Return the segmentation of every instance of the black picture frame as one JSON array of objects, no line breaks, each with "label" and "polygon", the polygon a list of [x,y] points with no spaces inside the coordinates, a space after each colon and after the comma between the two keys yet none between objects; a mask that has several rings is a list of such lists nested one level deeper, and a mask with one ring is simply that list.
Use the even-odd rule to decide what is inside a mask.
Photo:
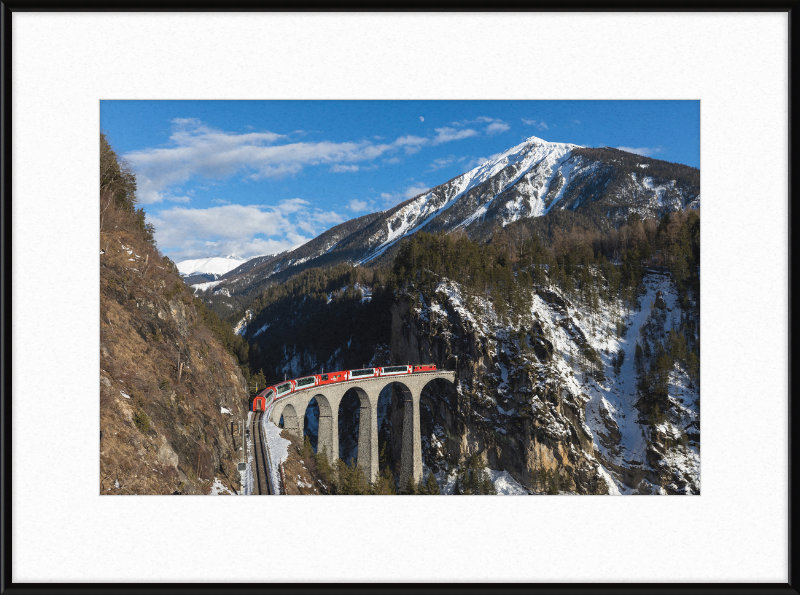
[{"label": "black picture frame", "polygon": [[[359,11],[591,11],[696,11],[700,12],[767,11],[788,13],[790,26],[788,51],[789,61],[789,190],[789,288],[791,284],[792,261],[791,254],[792,205],[796,192],[791,182],[791,173],[798,167],[796,131],[792,126],[793,101],[792,86],[798,80],[798,1],[756,1],[644,2],[617,0],[578,0],[559,2],[525,2],[505,0],[498,3],[470,3],[442,0],[427,2],[416,0],[387,0],[378,7],[350,0],[299,0],[289,3],[268,3],[249,0],[212,1],[150,0],[4,0],[0,5],[0,30],[2,34],[2,85],[1,94],[2,132],[0,140],[2,208],[2,323],[0,351],[2,366],[2,453],[0,517],[2,521],[2,567],[0,571],[0,593],[77,593],[123,590],[130,593],[218,592],[232,588],[241,593],[282,592],[302,594],[323,591],[336,595],[357,591],[362,593],[419,590],[444,593],[460,593],[466,590],[498,590],[517,593],[589,593],[600,595],[623,593],[630,595],[658,592],[715,593],[730,595],[749,593],[796,593],[794,547],[794,524],[791,492],[797,472],[796,442],[791,439],[797,409],[792,407],[791,348],[791,331],[789,342],[789,479],[790,516],[786,519],[789,536],[788,562],[789,576],[787,583],[717,584],[631,584],[627,583],[603,584],[570,583],[556,584],[394,584],[378,585],[356,584],[308,584],[298,583],[263,586],[219,584],[137,583],[118,584],[76,583],[19,584],[13,582],[11,530],[13,514],[12,503],[11,447],[12,425],[12,390],[11,363],[14,356],[11,334],[12,307],[11,292],[12,217],[11,154],[12,78],[12,24],[14,13],[21,11]],[[792,297],[790,290],[789,301],[790,330]]]}]

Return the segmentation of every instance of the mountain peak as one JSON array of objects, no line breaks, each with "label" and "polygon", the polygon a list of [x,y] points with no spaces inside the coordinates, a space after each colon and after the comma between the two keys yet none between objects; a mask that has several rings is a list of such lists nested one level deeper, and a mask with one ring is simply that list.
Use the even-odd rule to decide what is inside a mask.
[{"label": "mountain peak", "polygon": [[551,144],[550,142],[536,136],[531,136],[526,139],[526,144]]}]

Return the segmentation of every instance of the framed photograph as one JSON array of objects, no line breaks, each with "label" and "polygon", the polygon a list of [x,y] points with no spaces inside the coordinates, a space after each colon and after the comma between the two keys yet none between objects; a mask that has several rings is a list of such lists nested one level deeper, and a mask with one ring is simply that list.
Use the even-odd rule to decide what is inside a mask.
[{"label": "framed photograph", "polygon": [[[354,583],[493,584],[597,590],[614,586],[780,586],[792,592],[789,551],[789,6],[758,12],[48,12],[13,6],[3,8],[3,152],[4,282],[3,503],[4,590],[29,584],[148,583],[195,589],[218,583],[330,586]],[[339,495],[333,498],[207,498],[203,495]]]}]

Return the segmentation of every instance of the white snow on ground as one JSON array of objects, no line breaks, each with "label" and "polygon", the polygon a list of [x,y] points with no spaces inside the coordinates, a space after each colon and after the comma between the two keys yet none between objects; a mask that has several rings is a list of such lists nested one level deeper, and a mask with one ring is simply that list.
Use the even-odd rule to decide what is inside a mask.
[{"label": "white snow on ground", "polygon": [[234,495],[234,493],[227,488],[219,479],[215,477],[211,487],[211,491],[209,495]]},{"label": "white snow on ground", "polygon": [[488,472],[497,492],[498,495],[527,495],[528,491],[520,484],[506,471],[493,470],[489,469]]},{"label": "white snow on ground", "polygon": [[214,287],[221,283],[223,281],[212,281],[210,282],[195,284],[191,286],[196,294],[198,291],[204,291]]},{"label": "white snow on ground", "polygon": [[368,287],[357,282],[353,288],[357,291],[361,291],[362,296],[361,303],[367,302],[371,301],[372,297],[372,290]]},{"label": "white snow on ground", "polygon": [[244,317],[234,326],[233,330],[235,334],[243,336],[246,330],[248,322],[253,318],[252,311],[248,309],[245,313]]},{"label": "white snow on ground", "polygon": [[[595,444],[607,459],[617,464],[626,466],[645,463],[647,445],[643,427],[636,422],[638,414],[635,404],[638,399],[634,361],[635,347],[640,330],[650,314],[657,290],[661,290],[668,308],[673,308],[677,297],[674,292],[669,278],[658,275],[646,276],[645,285],[647,292],[641,299],[641,311],[629,313],[625,320],[628,329],[624,338],[614,338],[609,342],[614,344],[612,350],[625,349],[626,355],[619,377],[615,377],[612,373],[606,373],[606,383],[601,386],[594,382],[581,386],[590,398],[586,408],[587,424],[596,432],[609,433],[603,422],[601,408],[605,408],[615,421],[622,436],[619,446],[621,452],[617,455],[604,448],[595,436]],[[593,345],[597,349],[601,345]]]},{"label": "white snow on ground", "polygon": [[232,414],[231,410],[224,407],[221,407],[220,409],[222,414],[227,414],[232,415]]},{"label": "white snow on ground", "polygon": [[[541,322],[545,338],[551,341],[557,357],[550,363],[536,364],[572,398],[585,414],[573,422],[590,438],[601,455],[599,472],[608,485],[610,494],[630,494],[636,490],[616,480],[612,465],[646,472],[651,469],[647,457],[649,425],[637,423],[639,412],[635,406],[638,397],[634,362],[635,346],[641,329],[652,312],[663,312],[651,308],[660,289],[668,307],[666,328],[680,321],[680,310],[673,284],[668,276],[650,274],[645,277],[644,294],[640,297],[641,311],[628,311],[620,304],[601,303],[599,312],[596,316],[570,306],[565,312],[534,293],[531,297],[530,319]],[[478,335],[486,338],[489,351],[495,361],[493,385],[501,397],[505,392],[514,366],[519,371],[519,354],[513,334],[519,327],[519,321],[499,320],[490,303],[477,296],[464,300],[462,287],[444,278],[436,289],[438,304],[427,305],[425,298],[421,296],[420,318],[441,317],[456,310],[462,319],[471,320]],[[695,428],[699,417],[696,389],[691,389],[686,374],[676,366],[670,377],[670,398],[674,414],[681,422],[661,424],[659,431],[675,440],[693,423]],[[688,447],[672,447],[658,464],[680,472],[695,485],[699,485],[699,450],[690,443]],[[579,330],[601,358],[606,378],[602,383],[586,377],[580,371],[580,350],[570,333],[558,323]],[[567,439],[571,422],[532,394],[531,403],[535,412],[545,408],[548,431],[554,438]],[[498,433],[503,434],[503,420],[518,413],[507,404],[498,404],[497,399],[476,389],[485,403],[493,402],[497,413],[483,420],[493,422]],[[612,359],[623,348],[625,357],[619,376],[613,373]],[[613,324],[617,311],[627,327],[624,337],[618,338]],[[452,491],[453,478],[436,477],[444,491]],[[606,423],[613,429],[615,424],[621,436],[618,444],[614,443]],[[641,491],[664,492],[645,480]],[[587,452],[587,457],[593,461],[592,452]],[[601,467],[607,460],[609,467]]]},{"label": "white snow on ground", "polygon": [[280,434],[282,430],[276,425],[269,421],[270,407],[262,416],[262,433],[264,437],[268,451],[268,462],[271,484],[276,490],[280,483],[279,464],[286,460],[288,456],[288,448],[291,442],[281,437]]},{"label": "white snow on ground", "polygon": [[608,495],[621,495],[626,494],[632,491],[624,486],[622,492],[618,486],[618,483],[610,474],[605,468],[604,466],[600,465],[599,468],[599,473],[603,478],[608,486]]},{"label": "white snow on ground", "polygon": [[224,257],[213,257],[191,260],[187,260],[175,263],[181,275],[188,276],[195,274],[207,274],[224,275],[247,261],[244,259],[240,259],[234,255]]},{"label": "white snow on ground", "polygon": [[268,323],[264,325],[254,333],[253,332],[252,338],[253,338],[264,332],[264,331],[270,327],[270,323]]},{"label": "white snow on ground", "polygon": [[120,391],[120,394],[124,397],[128,399],[132,398],[127,394],[122,391]]},{"label": "white snow on ground", "polygon": [[[526,495],[530,493],[510,475],[508,471],[487,469],[490,478],[494,485],[498,495]],[[434,475],[443,495],[452,495],[454,490],[457,472],[454,468],[447,476],[444,471],[440,471]],[[424,467],[423,477],[427,477],[429,470]]]},{"label": "white snow on ground", "polygon": [[675,180],[671,181],[669,185],[655,185],[653,178],[648,176],[641,180],[641,184],[656,195],[657,204],[663,207],[663,199],[668,188],[674,188],[675,184]]},{"label": "white snow on ground", "polygon": [[[552,143],[536,137],[531,137],[522,143],[509,149],[493,159],[489,160],[438,188],[437,192],[429,191],[422,194],[396,211],[386,223],[386,227],[370,239],[370,246],[375,246],[358,264],[363,264],[379,256],[388,248],[404,237],[416,232],[437,216],[453,206],[457,200],[472,189],[500,173],[510,165],[516,168],[515,175],[503,181],[498,194],[515,183],[535,166],[546,160],[551,170],[578,145],[562,143]],[[494,199],[493,197],[478,206],[476,210],[465,218],[460,225],[473,220],[482,215]]]}]

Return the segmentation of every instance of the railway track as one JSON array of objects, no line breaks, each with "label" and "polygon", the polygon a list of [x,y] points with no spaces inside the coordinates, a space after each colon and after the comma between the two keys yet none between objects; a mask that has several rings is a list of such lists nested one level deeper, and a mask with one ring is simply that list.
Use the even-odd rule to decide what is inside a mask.
[{"label": "railway track", "polygon": [[256,484],[253,495],[270,495],[268,476],[269,471],[266,461],[266,456],[264,442],[262,438],[261,425],[261,418],[264,412],[257,412],[253,417],[251,429],[251,441],[253,450],[255,466],[255,476]]}]

